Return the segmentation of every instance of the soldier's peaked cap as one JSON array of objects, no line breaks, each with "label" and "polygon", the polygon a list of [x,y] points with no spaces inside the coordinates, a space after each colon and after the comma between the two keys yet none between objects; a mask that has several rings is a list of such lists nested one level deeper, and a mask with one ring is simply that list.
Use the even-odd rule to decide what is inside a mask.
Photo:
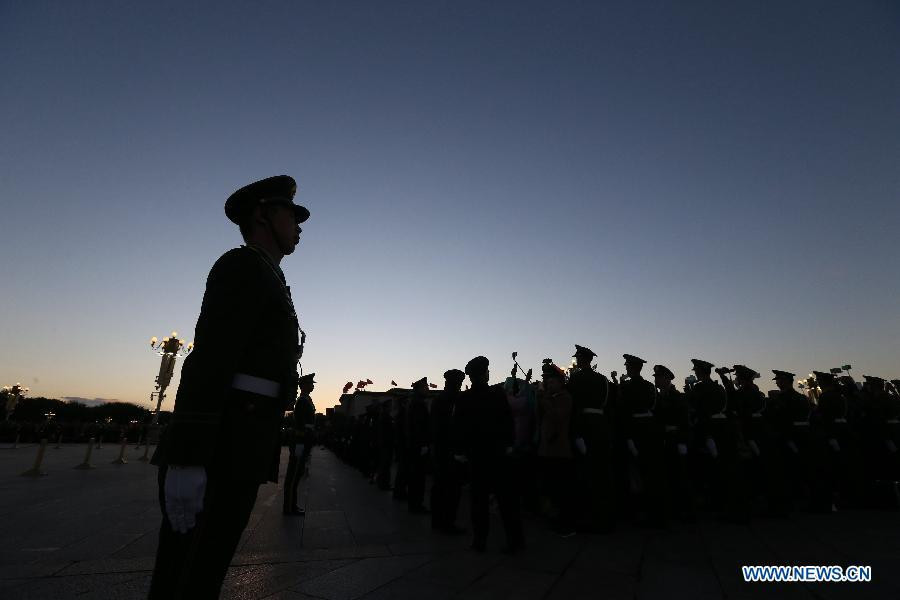
[{"label": "soldier's peaked cap", "polygon": [[743,377],[751,378],[752,379],[757,378],[761,375],[751,368],[744,365],[734,365],[733,369],[736,374]]},{"label": "soldier's peaked cap", "polygon": [[886,379],[880,378],[882,377],[863,375],[864,379],[868,381],[873,381],[879,383],[884,383]]},{"label": "soldier's peaked cap", "polygon": [[774,375],[773,380],[780,378],[788,378],[792,379],[796,376],[794,373],[778,370],[772,370]]},{"label": "soldier's peaked cap", "polygon": [[265,203],[280,204],[292,207],[294,211],[296,223],[304,223],[310,216],[308,209],[293,202],[296,191],[296,182],[293,177],[286,175],[279,175],[257,181],[240,188],[228,197],[225,204],[225,214],[232,222],[239,224],[250,214],[255,206]]},{"label": "soldier's peaked cap", "polygon": [[544,363],[542,366],[542,376],[545,377],[557,378],[565,381],[565,372],[559,367],[551,362],[552,363]]},{"label": "soldier's peaked cap", "polygon": [[303,384],[316,383],[314,380],[315,373],[309,373],[298,378],[298,383]]},{"label": "soldier's peaked cap", "polygon": [[700,368],[709,370],[714,366],[713,363],[704,360],[698,359],[691,359],[692,364],[694,369]]},{"label": "soldier's peaked cap", "polygon": [[817,371],[813,371],[813,374],[816,380],[820,382],[825,381],[834,381],[834,375],[829,372],[829,373]]},{"label": "soldier's peaked cap", "polygon": [[452,369],[445,371],[444,376],[445,380],[451,381],[455,381],[462,382],[465,378],[465,373],[458,369]]},{"label": "soldier's peaked cap", "polygon": [[428,386],[427,377],[424,377],[412,383],[411,387],[414,388],[419,387],[423,387],[427,388]]},{"label": "soldier's peaked cap", "polygon": [[584,346],[579,345],[575,344],[576,352],[572,356],[574,357],[585,356],[593,357],[597,355],[590,349]]},{"label": "soldier's peaked cap", "polygon": [[622,354],[626,364],[637,364],[641,365],[647,362],[645,360],[636,356],[628,354]]},{"label": "soldier's peaked cap", "polygon": [[656,364],[653,368],[654,375],[661,376],[671,379],[674,379],[674,373],[669,369],[663,365]]},{"label": "soldier's peaked cap", "polygon": [[483,356],[477,356],[466,363],[465,373],[469,375],[477,375],[482,374],[488,370],[489,364],[489,360]]}]

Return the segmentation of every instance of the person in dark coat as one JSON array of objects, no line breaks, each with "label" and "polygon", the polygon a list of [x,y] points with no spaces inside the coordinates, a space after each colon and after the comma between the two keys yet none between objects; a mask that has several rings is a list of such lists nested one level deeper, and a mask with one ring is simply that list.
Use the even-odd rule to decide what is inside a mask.
[{"label": "person in dark coat", "polygon": [[811,420],[814,407],[809,398],[794,389],[795,374],[781,370],[773,370],[774,378],[778,390],[770,393],[770,402],[776,400],[783,415],[780,421],[781,430],[780,437],[787,470],[795,476],[790,478],[788,490],[791,497],[795,500],[799,499],[801,507],[811,508],[812,499],[816,489],[820,487],[824,474],[815,470],[817,464],[811,431]]},{"label": "person in dark coat", "polygon": [[553,530],[563,537],[570,537],[575,534],[574,521],[575,494],[574,489],[575,477],[573,445],[570,431],[573,403],[572,396],[565,387],[566,379],[564,371],[554,364],[545,362],[542,367],[543,389],[538,392],[538,402],[540,421],[540,437],[538,453],[546,495],[554,505]]},{"label": "person in dark coat", "polygon": [[428,409],[425,399],[428,391],[428,383],[425,377],[412,384],[412,396],[407,410],[406,421],[406,449],[408,465],[407,498],[409,513],[422,514],[429,512],[424,503],[427,464],[430,440],[430,427]]},{"label": "person in dark coat", "polygon": [[228,251],[211,267],[196,328],[193,352],[185,358],[171,422],[152,461],[159,466],[159,495],[163,518],[149,596],[153,598],[215,598],[219,594],[224,576],[253,508],[260,483],[277,480],[282,417],[296,395],[299,343],[298,320],[280,263],[283,257],[294,252],[309,211],[293,202],[297,184],[290,176],[277,176],[250,184],[232,194],[225,203],[225,215],[238,226],[247,245]]},{"label": "person in dark coat", "polygon": [[826,372],[814,371],[815,380],[821,392],[818,399],[818,409],[816,413],[816,432],[827,448],[826,471],[830,477],[830,500],[827,504],[832,508],[853,506],[861,504],[864,485],[858,439],[851,425],[852,401],[840,389],[833,374]]},{"label": "person in dark coat", "polygon": [[397,468],[394,477],[394,482],[392,496],[394,500],[403,501],[407,500],[409,465],[407,446],[407,430],[408,398],[400,396],[397,400],[397,410],[394,422],[394,442],[395,452],[397,459]]},{"label": "person in dark coat", "polygon": [[640,499],[646,514],[647,525],[659,526],[664,523],[665,508],[664,501],[664,445],[662,424],[656,413],[657,407],[657,394],[655,386],[643,378],[641,373],[645,360],[626,353],[623,357],[628,378],[619,385],[619,408],[624,412],[622,421],[623,425],[622,437],[627,453],[627,457],[640,479],[631,480],[635,483],[630,491],[632,496]]},{"label": "person in dark coat", "polygon": [[432,515],[432,528],[439,532],[453,534],[464,533],[464,529],[458,527],[455,522],[461,493],[461,481],[459,465],[454,458],[455,452],[453,429],[453,416],[465,375],[460,369],[452,369],[444,372],[445,386],[441,394],[433,400],[430,413],[431,421],[432,456],[434,468],[430,499]]},{"label": "person in dark coat", "polygon": [[693,492],[691,488],[688,467],[688,447],[690,440],[690,418],[686,397],[673,385],[674,375],[671,370],[663,365],[655,365],[653,369],[655,385],[657,389],[657,404],[655,415],[662,426],[664,434],[665,495],[666,517],[674,515],[685,520],[694,520]]},{"label": "person in dark coat", "polygon": [[610,531],[613,526],[613,477],[612,464],[614,404],[610,383],[605,376],[592,368],[591,363],[596,354],[587,347],[576,345],[575,359],[576,363],[570,374],[567,386],[573,401],[571,433],[575,450],[575,467],[578,474],[579,494],[580,500],[576,505],[583,518],[576,528],[581,531],[598,533]]},{"label": "person in dark coat", "polygon": [[739,474],[737,460],[738,431],[735,427],[732,412],[729,408],[727,395],[723,387],[711,378],[713,363],[700,359],[691,359],[696,380],[688,389],[687,396],[689,408],[695,413],[694,453],[699,463],[699,486],[704,490],[711,505],[718,510],[726,511],[735,505]]},{"label": "person in dark coat", "polygon": [[298,378],[299,395],[293,408],[291,433],[288,441],[289,459],[284,485],[283,514],[288,515],[305,515],[305,510],[298,505],[298,489],[299,483],[305,473],[308,460],[312,447],[315,442],[314,433],[315,407],[310,396],[315,386],[314,373]]},{"label": "person in dark coat", "polygon": [[376,484],[380,490],[389,490],[391,486],[391,466],[394,454],[394,423],[391,414],[391,400],[385,400],[380,407],[377,422],[377,448],[378,466],[376,476]]},{"label": "person in dark coat", "polygon": [[459,424],[460,446],[471,467],[471,515],[474,534],[472,548],[480,552],[485,551],[489,525],[489,497],[492,490],[496,496],[506,535],[507,544],[506,552],[514,553],[524,546],[520,507],[516,500],[506,459],[512,452],[514,440],[514,426],[509,404],[501,387],[489,385],[489,360],[479,355],[468,362],[464,370],[471,382],[471,388],[461,393],[458,401],[457,420]]}]

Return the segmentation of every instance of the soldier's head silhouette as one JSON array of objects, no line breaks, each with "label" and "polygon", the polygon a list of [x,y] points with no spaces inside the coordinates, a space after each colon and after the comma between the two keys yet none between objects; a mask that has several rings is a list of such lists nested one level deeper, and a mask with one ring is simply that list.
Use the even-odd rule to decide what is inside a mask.
[{"label": "soldier's head silhouette", "polygon": [[444,390],[453,391],[459,391],[465,378],[465,373],[458,369],[451,369],[444,372],[445,386]]},{"label": "soldier's head silhouette", "polygon": [[710,379],[712,369],[714,365],[707,361],[699,359],[691,359],[692,365],[693,365],[692,369],[699,380],[706,380]]},{"label": "soldier's head silhouette", "polygon": [[486,383],[489,381],[489,360],[483,356],[477,356],[469,361],[465,367],[465,372],[468,376],[473,386],[477,384]]},{"label": "soldier's head silhouette", "polygon": [[743,386],[752,384],[754,380],[760,376],[760,374],[754,370],[744,365],[734,365],[733,369],[735,376],[735,381],[738,386]]},{"label": "soldier's head silhouette", "polygon": [[576,350],[573,356],[576,360],[576,366],[580,369],[590,369],[591,361],[596,355],[590,348],[576,344],[575,345]]},{"label": "soldier's head silhouette", "polygon": [[292,254],[298,243],[301,231],[300,224],[307,220],[311,214],[305,207],[295,204],[293,200],[296,192],[296,181],[288,175],[279,175],[254,182],[237,190],[226,200],[225,207],[226,216],[239,226],[242,236],[247,243],[258,245],[264,249],[278,262],[281,257]]},{"label": "soldier's head silhouette", "polygon": [[773,379],[778,387],[782,391],[788,391],[793,389],[795,374],[789,372],[778,370],[773,370],[774,375]]},{"label": "soldier's head silhouette", "polygon": [[314,380],[315,373],[311,373],[298,378],[298,387],[301,393],[309,394],[313,391],[316,382]]},{"label": "soldier's head silhouette", "polygon": [[627,375],[631,378],[639,378],[642,368],[646,361],[636,356],[628,354],[624,354],[623,357]]},{"label": "soldier's head silhouette", "polygon": [[669,369],[663,365],[656,364],[653,368],[654,378],[654,382],[657,388],[661,390],[669,388],[674,380],[674,373]]}]

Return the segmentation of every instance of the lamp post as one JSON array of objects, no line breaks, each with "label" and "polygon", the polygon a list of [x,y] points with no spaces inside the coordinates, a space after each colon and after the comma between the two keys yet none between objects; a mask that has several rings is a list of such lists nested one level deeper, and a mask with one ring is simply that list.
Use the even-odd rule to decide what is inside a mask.
[{"label": "lamp post", "polygon": [[21,386],[21,383],[17,383],[12,386],[4,386],[2,389],[6,397],[5,416],[5,420],[9,420],[19,401],[29,392],[29,388]]},{"label": "lamp post", "polygon": [[193,342],[184,347],[184,341],[177,337],[177,332],[173,331],[170,337],[165,337],[160,341],[155,336],[150,339],[150,345],[153,350],[162,357],[159,372],[156,378],[156,392],[157,402],[151,426],[157,426],[160,408],[165,395],[165,391],[169,384],[174,373],[175,362],[178,356],[185,356],[190,353],[193,348]]}]

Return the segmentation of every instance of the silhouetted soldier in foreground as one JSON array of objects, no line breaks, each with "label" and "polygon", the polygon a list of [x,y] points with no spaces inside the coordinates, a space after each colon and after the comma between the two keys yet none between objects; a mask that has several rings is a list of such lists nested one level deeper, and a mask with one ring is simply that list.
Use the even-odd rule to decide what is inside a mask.
[{"label": "silhouetted soldier in foreground", "polygon": [[845,507],[860,503],[862,488],[861,464],[856,436],[850,425],[851,402],[838,386],[832,373],[813,371],[815,378],[821,391],[818,402],[817,431],[826,448],[826,469],[830,482],[830,499],[819,499],[820,503],[828,502],[832,506]]},{"label": "silhouetted soldier in foreground", "polygon": [[455,523],[461,492],[460,466],[454,458],[455,450],[454,445],[453,416],[460,393],[465,374],[456,368],[444,372],[445,386],[441,394],[432,401],[431,412],[431,437],[433,446],[433,462],[434,468],[431,494],[432,528],[443,533],[461,533],[465,531],[457,527]]},{"label": "silhouetted soldier in foreground", "polygon": [[773,369],[774,379],[779,390],[770,393],[770,398],[778,402],[782,413],[781,424],[782,429],[781,436],[785,461],[784,467],[791,476],[788,487],[791,497],[800,498],[802,508],[813,508],[813,497],[817,494],[821,496],[821,487],[824,474],[816,470],[822,461],[816,459],[811,430],[811,423],[814,406],[806,396],[794,389],[794,373]]},{"label": "silhouetted soldier in foreground", "polygon": [[609,532],[613,526],[613,512],[612,457],[613,439],[612,424],[614,403],[610,384],[605,376],[593,370],[591,362],[596,353],[586,347],[576,345],[576,364],[570,375],[567,387],[573,399],[572,433],[579,484],[577,507],[582,514],[583,521],[576,529],[588,532]]},{"label": "silhouetted soldier in foreground", "polygon": [[460,394],[457,413],[460,425],[461,445],[471,465],[471,512],[474,535],[472,547],[477,551],[485,551],[489,525],[489,497],[492,490],[496,496],[507,539],[506,551],[513,553],[524,546],[520,509],[513,492],[506,458],[512,451],[514,436],[512,415],[505,394],[500,387],[489,386],[489,360],[479,355],[468,362],[464,370],[471,380],[471,388]]},{"label": "silhouetted soldier in foreground", "polygon": [[298,378],[298,385],[300,394],[292,411],[293,431],[288,445],[289,451],[289,460],[284,485],[284,491],[283,514],[288,515],[305,515],[305,510],[298,505],[298,489],[299,483],[306,471],[306,467],[311,448],[315,442],[313,429],[315,417],[315,407],[310,396],[314,388],[314,373]]},{"label": "silhouetted soldier in foreground", "polygon": [[380,490],[389,490],[391,486],[391,466],[394,454],[394,425],[391,413],[391,400],[386,400],[380,405],[377,420],[376,440],[378,463],[376,478],[376,484]]},{"label": "silhouetted soldier in foreground", "polygon": [[688,470],[688,446],[690,439],[690,418],[686,397],[673,385],[674,373],[663,365],[655,365],[653,369],[655,385],[657,389],[657,406],[654,414],[663,427],[664,452],[663,461],[665,472],[664,482],[665,484],[666,512],[665,516],[674,515],[686,520],[692,520],[694,516],[693,499]]},{"label": "silhouetted soldier in foreground", "polygon": [[159,465],[159,494],[163,517],[150,592],[150,598],[217,598],[226,571],[251,513],[260,484],[277,479],[283,413],[296,396],[299,344],[298,321],[280,264],[282,257],[292,254],[299,241],[300,224],[310,216],[308,210],[293,203],[296,185],[290,176],[277,176],[250,184],[231,195],[224,206],[227,217],[239,226],[247,245],[226,252],[210,270],[195,333],[195,349],[185,360],[171,423],[153,461]]},{"label": "silhouetted soldier in foreground", "polygon": [[737,468],[737,432],[729,414],[727,396],[723,387],[711,379],[712,363],[698,359],[691,359],[697,380],[688,388],[687,397],[689,406],[694,412],[696,420],[694,442],[701,472],[700,480],[713,507],[719,510],[726,510],[735,503]]},{"label": "silhouetted soldier in foreground", "polygon": [[408,465],[407,496],[409,513],[428,513],[424,504],[426,473],[430,439],[430,427],[428,409],[425,400],[428,389],[428,383],[425,377],[412,384],[412,395],[407,409],[406,432],[406,449]]},{"label": "silhouetted soldier in foreground", "polygon": [[662,423],[656,416],[656,387],[642,377],[641,372],[645,360],[629,354],[623,355],[628,378],[619,385],[619,409],[623,411],[622,419],[623,427],[622,436],[629,461],[639,477],[640,489],[631,489],[632,495],[638,496],[646,513],[647,524],[658,526],[664,522],[665,509],[664,504],[664,487],[663,434]]}]

